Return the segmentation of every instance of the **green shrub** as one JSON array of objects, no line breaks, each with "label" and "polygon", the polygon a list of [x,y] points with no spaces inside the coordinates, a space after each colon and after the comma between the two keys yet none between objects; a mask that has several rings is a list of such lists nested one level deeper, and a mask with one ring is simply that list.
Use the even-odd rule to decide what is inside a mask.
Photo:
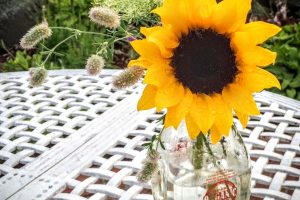
[{"label": "green shrub", "polygon": [[[124,68],[132,57],[136,56],[126,38],[128,31],[136,37],[140,37],[139,30],[139,26],[149,26],[158,23],[158,17],[149,12],[160,4],[160,0],[83,0],[44,0],[43,13],[43,18],[47,20],[50,27],[66,27],[92,32],[108,34],[113,37],[107,37],[99,35],[87,34],[81,34],[58,47],[45,65],[46,69],[62,69],[66,68],[73,69],[83,69],[88,57],[102,49],[101,53],[105,59],[107,68]],[[88,16],[89,10],[93,5],[97,5],[110,7],[116,11],[121,15],[121,27],[114,31],[108,30],[91,22]],[[15,58],[13,56],[4,66],[4,71],[13,71],[26,70],[31,67],[34,67],[41,63],[32,63],[30,58],[38,55],[29,56],[23,51],[18,53]],[[53,33],[51,37],[40,44],[35,52],[44,55],[58,43],[74,33],[72,31],[57,29],[53,28]],[[29,59],[27,64],[23,65],[17,60]],[[125,39],[114,42],[115,38],[125,37]]]},{"label": "green shrub", "polygon": [[15,71],[26,71],[30,68],[32,67],[36,67],[36,63],[40,63],[42,60],[42,56],[39,54],[35,54],[31,56],[26,53],[26,51],[17,51],[15,56],[13,57],[15,58],[9,59],[5,64],[4,62],[3,66],[6,72]]},{"label": "green shrub", "polygon": [[282,31],[276,36],[266,42],[265,46],[273,51],[277,52],[276,64],[267,68],[266,69],[275,74],[280,81],[282,86],[282,91],[275,89],[270,90],[287,96],[293,98],[300,100],[300,23],[293,25],[289,25],[282,27]]},{"label": "green shrub", "polygon": [[[45,0],[44,3],[44,16],[48,22],[49,26],[54,27],[71,27],[77,29],[85,31],[96,31],[103,32],[103,30],[98,30],[95,24],[90,22],[88,15],[89,8],[91,7],[92,0]],[[58,53],[52,56],[46,67],[48,68],[49,64],[55,67],[53,69],[62,69],[66,68],[77,69],[83,68],[85,64],[87,58],[96,51],[98,46],[94,44],[100,41],[99,39],[92,35],[83,35],[75,39],[75,38],[62,45],[55,51]],[[44,45],[49,48],[51,48],[71,34],[70,32],[62,30],[58,30],[54,29],[52,37],[45,41]],[[46,49],[41,48],[37,51],[42,51]]]}]

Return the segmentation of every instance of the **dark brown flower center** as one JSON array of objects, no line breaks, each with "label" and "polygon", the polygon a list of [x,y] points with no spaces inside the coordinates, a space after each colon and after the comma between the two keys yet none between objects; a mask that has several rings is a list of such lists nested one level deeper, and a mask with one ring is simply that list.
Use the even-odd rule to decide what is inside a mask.
[{"label": "dark brown flower center", "polygon": [[217,93],[221,93],[223,88],[228,84],[233,82],[238,71],[236,64],[236,60],[235,55],[230,46],[230,40],[225,36],[208,29],[207,30],[201,29],[199,30],[191,30],[187,35],[183,35],[180,41],[180,45],[174,50],[174,54],[172,58],[171,64],[175,72],[175,76],[184,86],[189,88],[194,93],[203,93],[208,94]]}]

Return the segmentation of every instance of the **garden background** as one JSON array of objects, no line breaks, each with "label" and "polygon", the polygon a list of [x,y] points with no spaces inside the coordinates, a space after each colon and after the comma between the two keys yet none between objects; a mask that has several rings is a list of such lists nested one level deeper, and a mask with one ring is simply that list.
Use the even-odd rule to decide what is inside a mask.
[{"label": "garden background", "polygon": [[[65,43],[55,50],[54,54],[50,59],[46,67],[48,69],[83,69],[88,57],[101,49],[105,49],[104,56],[106,60],[106,68],[125,68],[129,60],[137,56],[135,52],[131,48],[129,43],[131,39],[142,37],[139,33],[140,26],[149,26],[159,23],[159,17],[149,12],[154,8],[160,5],[161,0],[42,0],[2,0],[0,4],[1,11],[0,16],[0,72],[26,71],[41,62],[48,50],[70,35],[70,31],[64,30],[54,30],[52,37],[46,40],[33,50],[22,50],[19,45],[20,38],[34,25],[46,19],[50,27],[67,27],[81,30],[108,34],[114,37],[109,38],[99,35],[84,34],[72,39]],[[266,42],[264,46],[278,53],[276,64],[267,68],[270,71],[275,74],[280,81],[282,86],[282,91],[272,89],[272,91],[300,100],[300,0],[255,0],[252,4],[252,10],[248,18],[249,21],[263,20],[280,25],[282,29],[281,33]],[[91,22],[88,16],[88,11],[94,5],[103,5],[111,8],[118,12],[121,17],[121,26],[114,31],[109,30],[100,27]],[[120,40],[116,42],[110,42],[121,37],[127,37],[127,40]],[[132,35],[127,35],[129,31]]]}]

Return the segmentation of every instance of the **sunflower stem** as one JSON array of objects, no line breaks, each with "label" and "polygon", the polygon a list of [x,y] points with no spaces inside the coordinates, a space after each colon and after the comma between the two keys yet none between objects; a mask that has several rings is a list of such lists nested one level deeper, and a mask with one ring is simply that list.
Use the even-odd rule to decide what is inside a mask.
[{"label": "sunflower stem", "polygon": [[227,157],[227,153],[224,145],[225,140],[224,142],[225,138],[223,137],[220,142],[220,144],[221,144],[224,156]]},{"label": "sunflower stem", "polygon": [[203,152],[204,149],[202,148],[204,147],[203,142],[203,136],[206,137],[201,133],[197,136],[195,144],[193,147],[192,158],[192,162],[195,169],[200,169],[202,168]]}]

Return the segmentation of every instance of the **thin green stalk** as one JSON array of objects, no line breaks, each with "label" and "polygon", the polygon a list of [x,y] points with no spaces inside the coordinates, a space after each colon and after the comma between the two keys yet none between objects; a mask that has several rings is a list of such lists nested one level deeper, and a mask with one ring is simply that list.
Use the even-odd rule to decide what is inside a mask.
[{"label": "thin green stalk", "polygon": [[129,32],[126,30],[121,26],[119,28],[124,31],[127,35],[127,36],[134,37],[136,36],[134,36]]},{"label": "thin green stalk", "polygon": [[202,135],[203,140],[206,147],[208,151],[208,152],[212,157],[215,164],[217,164],[216,161],[215,157],[211,148],[210,147],[210,146],[205,136],[203,136],[205,135],[201,133],[201,134],[198,135]]},{"label": "thin green stalk", "polygon": [[[51,49],[50,48],[49,53],[44,61],[41,65],[42,65],[43,68],[45,64],[49,59],[56,49],[62,44],[74,37],[76,37],[82,34],[100,35],[102,36],[111,37],[111,38],[116,37],[107,34],[94,32],[84,31],[72,28],[66,27],[49,27],[52,29],[66,30],[74,32],[75,33],[66,38],[60,42],[55,46]],[[123,40],[127,38],[128,37],[120,37],[122,38],[118,38],[111,42],[115,43],[115,42]],[[128,33],[127,30],[126,33]],[[125,31],[124,28],[123,30]]]},{"label": "thin green stalk", "polygon": [[[235,124],[234,123],[232,127],[233,129],[233,130],[239,139],[239,142],[242,143],[243,143],[243,139],[241,135],[239,133],[237,128]],[[247,149],[245,145],[244,144],[244,148],[247,158],[249,157]]]},{"label": "thin green stalk", "polygon": [[[78,29],[66,27],[49,27],[52,29],[65,30],[69,31],[74,32],[74,35],[79,36],[82,34],[96,35],[103,36],[113,39],[111,42],[112,43],[114,43],[120,41],[127,41],[128,35],[132,36],[133,37],[129,32],[122,28],[121,28],[127,35],[123,37],[121,37],[114,39],[116,37],[115,35],[111,35],[103,33],[94,32],[88,31],[83,31]],[[102,50],[97,50],[97,54],[99,54],[102,52],[98,52]],[[45,63],[44,61],[43,65]]]},{"label": "thin green stalk", "polygon": [[223,139],[225,138],[222,138],[220,142],[220,144],[221,144],[224,156],[227,157],[227,153],[224,145],[224,140]]},{"label": "thin green stalk", "polygon": [[[162,139],[161,139],[164,128],[165,127],[163,127],[159,134],[155,135],[152,136],[151,141],[143,144],[142,146],[144,146],[148,148],[148,154],[154,151],[158,152],[156,151],[158,151],[159,144],[164,151],[165,149],[165,147],[163,143]],[[157,122],[163,121],[164,124],[165,115],[163,116],[157,120],[159,121]]]},{"label": "thin green stalk", "polygon": [[[228,178],[221,168],[219,166],[217,163],[215,156],[216,155],[214,155],[209,143],[208,142],[206,138],[203,134],[200,135],[203,135],[203,140],[207,149],[209,154],[212,156],[213,162],[216,168],[217,167],[219,169],[220,173],[224,176],[225,180],[228,180]],[[229,194],[231,199],[233,199],[233,197],[230,191],[230,190],[229,186],[225,183],[225,185]]]},{"label": "thin green stalk", "polygon": [[[115,42],[120,41],[124,40],[123,41],[127,41],[127,39],[128,37],[126,35],[125,37],[119,38],[115,40],[113,41]],[[125,40],[125,39],[126,39],[126,40]]]},{"label": "thin green stalk", "polygon": [[110,37],[111,37],[113,36],[103,33],[94,32],[88,31],[83,31],[78,29],[66,27],[49,27],[52,29],[66,30],[75,32],[79,34],[79,35],[81,34],[85,34],[98,35]]},{"label": "thin green stalk", "polygon": [[196,142],[193,148],[193,157],[192,162],[195,169],[200,169],[202,168],[203,154],[203,137],[205,137],[201,132],[197,137]]},{"label": "thin green stalk", "polygon": [[2,39],[1,41],[1,46],[12,58],[16,58],[15,57],[7,48]]},{"label": "thin green stalk", "polygon": [[43,63],[42,62],[41,67],[44,67],[45,63],[47,62],[50,57],[59,46],[72,38],[77,36],[77,34],[74,34],[66,38],[60,42],[50,50],[50,52],[47,56]]},{"label": "thin green stalk", "polygon": [[157,134],[156,140],[157,138],[156,151],[158,151],[159,144],[164,150],[165,148],[161,139],[161,136],[164,129],[164,126],[158,135]]}]

